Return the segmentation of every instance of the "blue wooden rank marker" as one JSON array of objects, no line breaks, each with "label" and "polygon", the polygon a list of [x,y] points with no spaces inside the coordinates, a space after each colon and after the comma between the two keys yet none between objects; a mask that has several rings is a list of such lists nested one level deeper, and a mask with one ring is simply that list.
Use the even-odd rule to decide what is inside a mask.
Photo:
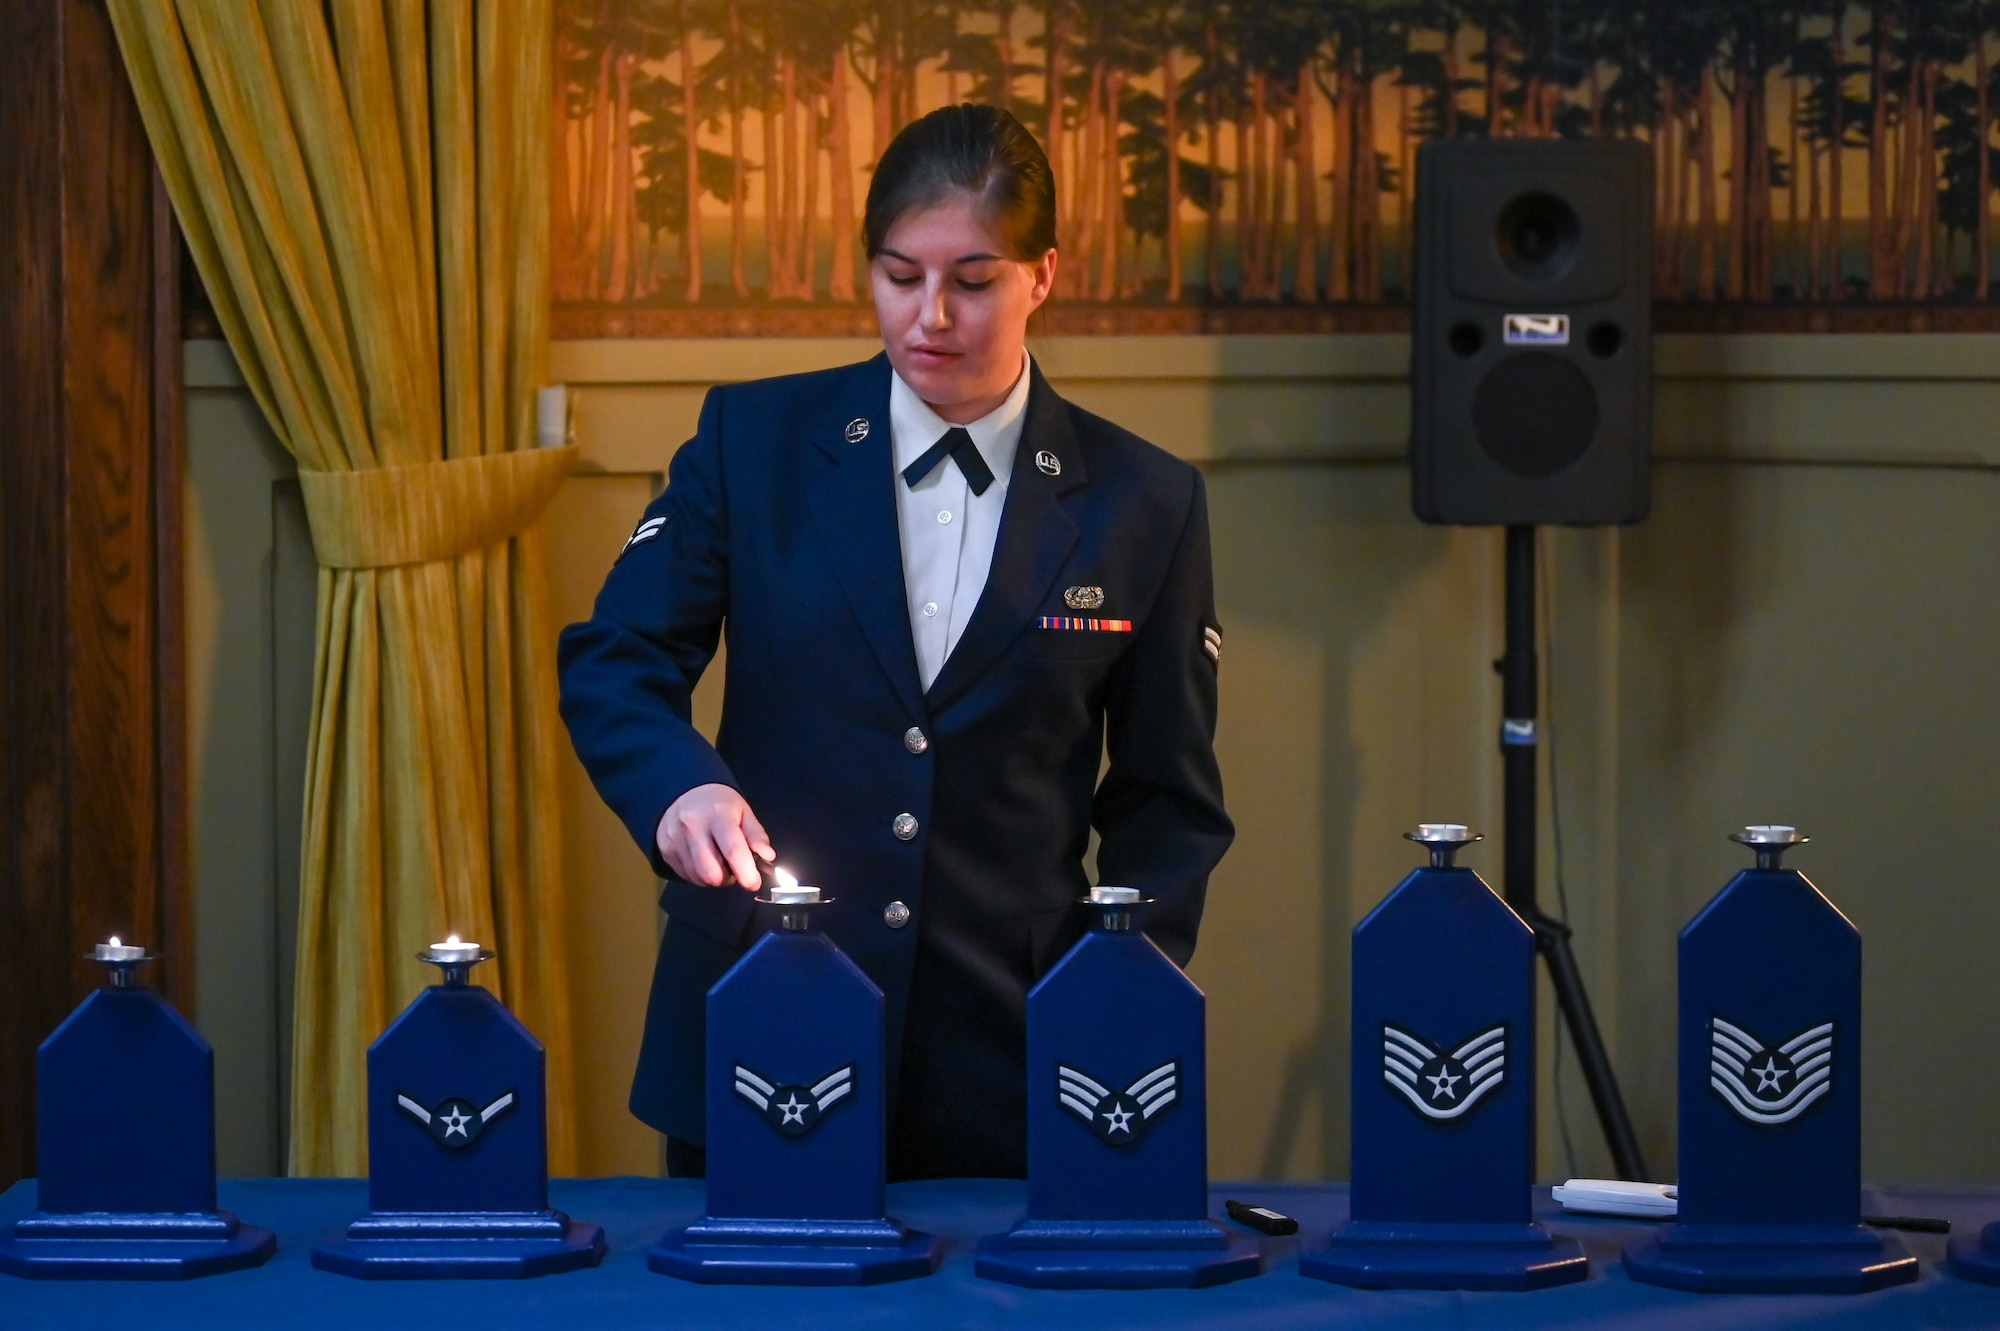
[{"label": "blue wooden rank marker", "polygon": [[425,989],[368,1051],[369,1212],[312,1249],[311,1263],[321,1270],[366,1279],[522,1278],[596,1266],[608,1249],[600,1226],[575,1222],[549,1205],[544,1046],[487,989],[468,984],[471,967],[494,953],[453,938],[416,955],[442,969],[443,983]]},{"label": "blue wooden rank marker", "polygon": [[1426,824],[1406,837],[1428,847],[1431,863],[1412,872],[1352,932],[1352,1175],[1350,1217],[1322,1248],[1301,1253],[1301,1274],[1351,1286],[1382,1289],[1532,1290],[1584,1280],[1588,1262],[1577,1241],[1557,1238],[1532,1219],[1535,945],[1532,931],[1474,871],[1453,864],[1455,852],[1479,838],[1459,824]]},{"label": "blue wooden rank marker", "polygon": [[706,1216],[669,1232],[648,1252],[652,1271],[703,1284],[870,1285],[930,1275],[939,1266],[943,1248],[936,1236],[909,1229],[884,1213],[886,1126],[884,1000],[881,990],[810,920],[813,909],[824,904],[818,889],[784,880],[759,900],[777,908],[781,927],[760,939],[710,990],[707,999],[706,1131]]},{"label": "blue wooden rank marker", "polygon": [[38,1049],[38,1209],[0,1234],[0,1272],[39,1279],[176,1280],[259,1266],[276,1251],[272,1232],[247,1225],[217,1206],[213,1050],[183,1017],[152,990],[135,982],[135,967],[155,958],[114,938],[91,958],[106,966],[107,983],[84,1000]]},{"label": "blue wooden rank marker", "polygon": [[1208,1214],[1204,995],[1132,921],[1137,889],[1099,886],[1087,900],[1099,913],[1099,923],[1028,994],[1028,1215],[1010,1230],[980,1240],[974,1272],[983,1278],[1030,1287],[1116,1289],[1210,1286],[1261,1274],[1265,1262],[1254,1239],[1222,1228]]},{"label": "blue wooden rank marker", "polygon": [[1860,1220],[1860,1080],[1861,940],[1857,931],[1803,875],[1780,864],[1784,851],[1807,840],[1790,826],[1753,826],[1731,837],[1756,852],[1756,867],[1742,871],[1686,925],[1679,938],[1679,1177],[1677,1222],[1627,1245],[1623,1262],[1633,1280],[1703,1292],[1859,1293],[1914,1280],[1918,1266],[1898,1237],[1863,1227]]}]

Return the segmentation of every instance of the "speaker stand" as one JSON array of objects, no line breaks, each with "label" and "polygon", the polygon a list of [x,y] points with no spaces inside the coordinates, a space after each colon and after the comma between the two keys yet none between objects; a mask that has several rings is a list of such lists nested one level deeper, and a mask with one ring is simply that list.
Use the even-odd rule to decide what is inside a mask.
[{"label": "speaker stand", "polygon": [[1505,527],[1505,653],[1499,667],[1503,683],[1504,899],[1532,929],[1566,1023],[1619,1178],[1644,1182],[1649,1176],[1570,946],[1571,927],[1540,911],[1537,884],[1537,826],[1539,665],[1536,643],[1536,527],[1520,524]]}]

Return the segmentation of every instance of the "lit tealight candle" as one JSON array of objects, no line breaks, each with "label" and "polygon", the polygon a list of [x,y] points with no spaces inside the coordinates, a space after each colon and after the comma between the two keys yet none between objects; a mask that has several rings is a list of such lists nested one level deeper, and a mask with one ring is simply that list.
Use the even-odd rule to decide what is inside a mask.
[{"label": "lit tealight candle", "polygon": [[109,943],[95,945],[95,959],[99,961],[118,962],[127,962],[138,961],[145,956],[144,946],[123,945],[118,937],[114,935],[110,938]]},{"label": "lit tealight candle", "polygon": [[1089,899],[1092,904],[1103,905],[1126,905],[1139,903],[1140,893],[1137,888],[1114,886],[1092,886]]},{"label": "lit tealight candle", "polygon": [[800,885],[795,875],[779,867],[773,873],[776,883],[770,890],[770,899],[774,904],[789,905],[816,903],[820,901],[820,891],[817,887]]},{"label": "lit tealight candle", "polygon": [[456,934],[452,934],[443,942],[434,942],[430,947],[431,959],[440,962],[469,962],[478,960],[481,949],[477,942],[462,942]]}]

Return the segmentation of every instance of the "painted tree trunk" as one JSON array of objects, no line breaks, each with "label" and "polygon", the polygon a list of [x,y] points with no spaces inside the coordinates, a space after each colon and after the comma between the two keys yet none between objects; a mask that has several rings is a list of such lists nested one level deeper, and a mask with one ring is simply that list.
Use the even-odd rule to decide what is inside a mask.
[{"label": "painted tree trunk", "polygon": [[1106,77],[1105,104],[1100,157],[1102,173],[1099,200],[1101,231],[1099,243],[1101,254],[1095,298],[1100,301],[1115,300],[1119,291],[1119,269],[1122,211],[1122,186],[1118,145],[1121,100],[1126,76],[1123,70],[1108,70]]},{"label": "painted tree trunk", "polygon": [[1211,301],[1222,295],[1221,250],[1223,188],[1220,148],[1221,133],[1220,124],[1217,28],[1211,19],[1205,26],[1206,54],[1204,104],[1208,177],[1207,207],[1205,211],[1204,255],[1206,294]]},{"label": "painted tree trunk", "polygon": [[628,298],[631,269],[631,246],[634,216],[634,171],[629,132],[631,80],[636,58],[622,54],[616,64],[616,113],[612,152],[612,197],[610,209],[608,273],[604,299],[619,301]]},{"label": "painted tree trunk", "polygon": [[1718,250],[1717,177],[1713,105],[1716,89],[1713,65],[1705,65],[1702,73],[1701,88],[1695,111],[1699,159],[1697,175],[1698,199],[1698,233],[1696,293],[1698,299],[1711,302],[1716,296],[1716,273]]},{"label": "painted tree trunk", "polygon": [[843,44],[832,55],[828,82],[830,158],[831,256],[829,293],[836,302],[854,302],[857,298],[855,280],[856,222],[851,137],[847,106],[847,51]]},{"label": "painted tree trunk", "polygon": [[1887,60],[1888,28],[1881,4],[1872,6],[1872,34],[1870,95],[1872,116],[1868,158],[1869,238],[1869,295],[1875,299],[1887,299],[1895,293],[1890,268],[1887,184],[1888,121]]},{"label": "painted tree trunk", "polygon": [[1170,302],[1179,302],[1183,280],[1181,246],[1181,206],[1179,92],[1173,39],[1170,33],[1162,32],[1162,73],[1164,129],[1166,144],[1166,194],[1163,240],[1166,275],[1166,299]]},{"label": "painted tree trunk", "polygon": [[702,294],[702,272],[700,200],[702,192],[699,169],[697,86],[698,72],[695,61],[693,28],[689,0],[683,0],[680,9],[680,63],[683,134],[685,149],[686,224],[684,232],[684,252],[686,267],[685,299],[690,303],[699,302]]},{"label": "painted tree trunk", "polygon": [[799,250],[803,241],[802,232],[809,236],[809,226],[803,226],[798,207],[798,107],[796,58],[788,53],[781,60],[779,75],[783,114],[779,153],[767,161],[766,170],[778,175],[780,207],[776,222],[780,235],[780,250],[783,272],[782,283],[786,297],[795,298],[803,294],[798,290]]},{"label": "painted tree trunk", "polygon": [[1991,207],[1992,186],[1989,138],[1991,125],[1989,80],[1990,74],[1986,32],[1980,31],[1975,42],[1976,97],[1975,140],[1977,147],[1977,203],[1974,241],[1975,253],[1975,299],[1981,302],[1989,301],[1992,278],[1991,259],[1992,240]]},{"label": "painted tree trunk", "polygon": [[1828,152],[1829,294],[1833,300],[1844,300],[1846,293],[1844,215],[1845,105],[1845,68],[1846,54],[1841,25],[1835,24],[1831,39],[1832,71],[1830,91],[1836,111],[1833,138]]},{"label": "painted tree trunk", "polygon": [[819,164],[822,146],[819,129],[821,119],[818,110],[818,89],[807,82],[803,109],[806,139],[803,157],[805,174],[802,191],[803,201],[796,223],[794,257],[796,266],[795,293],[798,299],[812,301],[816,299],[818,282],[816,232],[818,205]]},{"label": "painted tree trunk", "polygon": [[1319,289],[1317,254],[1319,241],[1317,211],[1316,157],[1313,119],[1315,99],[1310,63],[1301,65],[1297,73],[1293,102],[1293,112],[1296,125],[1294,151],[1297,227],[1294,288],[1295,298],[1302,302],[1317,303]]},{"label": "painted tree trunk", "polygon": [[582,209],[583,214],[581,293],[584,299],[599,299],[603,271],[602,258],[605,227],[610,212],[607,194],[607,168],[611,158],[611,140],[615,115],[615,50],[607,45],[599,60],[597,79],[588,126]]},{"label": "painted tree trunk", "polygon": [[746,232],[747,164],[743,148],[743,103],[741,79],[742,57],[739,6],[731,4],[728,10],[730,53],[731,62],[728,83],[730,132],[732,157],[730,265],[732,288],[737,300],[747,299],[750,293],[746,268]]}]

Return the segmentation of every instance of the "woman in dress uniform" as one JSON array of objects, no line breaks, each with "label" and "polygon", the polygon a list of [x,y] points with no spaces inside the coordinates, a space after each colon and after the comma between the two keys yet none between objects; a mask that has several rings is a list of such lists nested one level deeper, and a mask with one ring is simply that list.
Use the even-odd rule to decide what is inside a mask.
[{"label": "woman in dress uniform", "polygon": [[[1219,655],[1203,478],[1193,467],[1056,395],[1024,349],[1027,320],[1049,295],[1057,267],[1054,181],[1038,143],[1007,111],[965,104],[936,111],[903,129],[877,165],[866,204],[865,239],[884,352],[861,364],[716,388],[600,592],[591,619],[564,630],[560,646],[561,709],[584,767],[665,881],[660,904],[668,915],[631,1102],[634,1114],[668,1134],[670,1172],[699,1174],[704,1163],[704,993],[769,925],[753,907],[761,861],[782,863],[835,900],[815,920],[886,994],[890,1177],[1025,1176],[1025,996],[1086,926],[1084,857],[1094,827],[1100,877],[1154,899],[1140,923],[1177,963],[1192,956],[1209,874],[1232,839],[1213,748]],[[727,631],[724,714],[713,746],[690,725],[690,695]]]}]

